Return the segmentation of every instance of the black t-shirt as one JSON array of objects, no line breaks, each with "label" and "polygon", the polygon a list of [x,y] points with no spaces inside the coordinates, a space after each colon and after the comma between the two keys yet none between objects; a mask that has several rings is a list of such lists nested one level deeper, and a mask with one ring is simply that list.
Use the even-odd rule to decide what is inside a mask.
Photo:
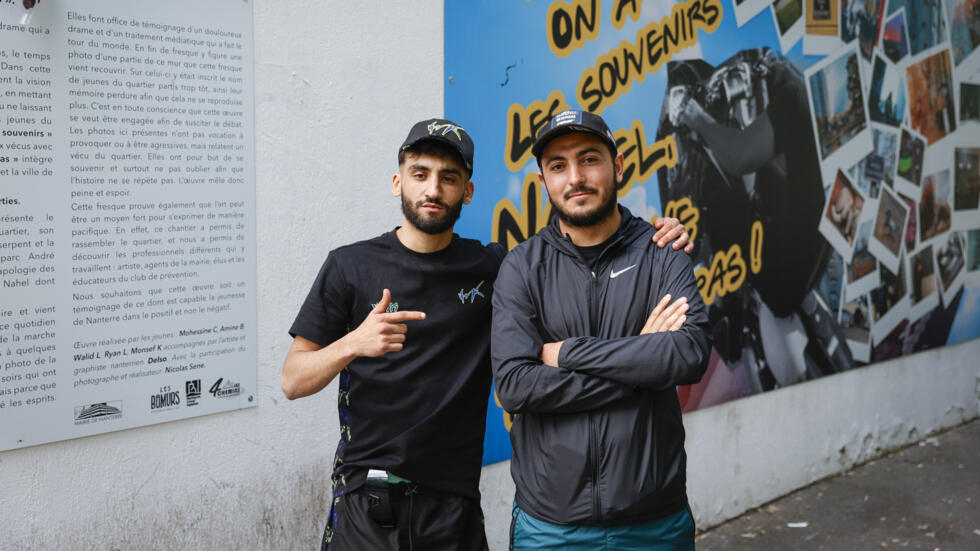
[{"label": "black t-shirt", "polygon": [[455,236],[447,248],[427,255],[406,248],[392,231],[372,239],[337,248],[328,255],[289,333],[326,346],[358,326],[380,299],[384,288],[391,289],[390,311],[425,311],[426,320],[406,322],[408,327],[404,349],[374,358],[358,357],[339,374],[338,409],[341,431],[334,471],[335,493],[353,490],[363,483],[368,468],[382,469],[426,487],[477,498],[490,382],[489,343],[492,289],[505,250],[498,244],[483,246],[480,242]]},{"label": "black t-shirt", "polygon": [[595,245],[585,246],[580,246],[576,245],[575,247],[583,259],[590,268],[594,266],[596,261],[602,252],[617,236],[614,234],[603,242]]}]

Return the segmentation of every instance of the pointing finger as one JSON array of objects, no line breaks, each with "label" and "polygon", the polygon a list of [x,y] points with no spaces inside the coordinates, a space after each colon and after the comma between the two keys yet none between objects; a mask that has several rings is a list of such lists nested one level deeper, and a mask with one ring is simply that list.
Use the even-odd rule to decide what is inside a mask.
[{"label": "pointing finger", "polygon": [[391,313],[383,314],[385,322],[392,323],[397,323],[405,321],[411,321],[424,320],[426,316],[425,312],[417,311],[400,311]]}]

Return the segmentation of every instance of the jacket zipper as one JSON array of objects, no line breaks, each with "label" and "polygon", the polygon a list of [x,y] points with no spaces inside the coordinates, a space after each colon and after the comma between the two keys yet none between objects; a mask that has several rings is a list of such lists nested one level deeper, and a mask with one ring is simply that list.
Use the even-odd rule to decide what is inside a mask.
[{"label": "jacket zipper", "polygon": [[[593,517],[597,522],[601,520],[602,516],[601,511],[601,504],[599,488],[599,474],[597,432],[595,425],[595,418],[593,412],[589,412],[589,454],[592,467],[592,477]],[[595,332],[596,326],[596,321],[594,305],[598,282],[595,271],[590,270],[591,277],[589,299],[588,303],[589,305],[590,333]]]}]

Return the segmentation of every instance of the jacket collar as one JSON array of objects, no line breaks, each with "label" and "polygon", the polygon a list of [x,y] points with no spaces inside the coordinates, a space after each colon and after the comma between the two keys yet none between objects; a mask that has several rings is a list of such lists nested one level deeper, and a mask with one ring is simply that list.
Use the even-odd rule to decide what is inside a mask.
[{"label": "jacket collar", "polygon": [[[632,215],[628,209],[621,205],[617,204],[621,217],[621,224],[611,238],[608,245],[600,255],[600,258],[605,257],[617,250],[629,245],[645,234],[652,227],[645,221]],[[544,241],[559,251],[581,261],[581,257],[576,247],[568,236],[562,234],[557,216],[553,216],[548,225],[539,233]]]}]

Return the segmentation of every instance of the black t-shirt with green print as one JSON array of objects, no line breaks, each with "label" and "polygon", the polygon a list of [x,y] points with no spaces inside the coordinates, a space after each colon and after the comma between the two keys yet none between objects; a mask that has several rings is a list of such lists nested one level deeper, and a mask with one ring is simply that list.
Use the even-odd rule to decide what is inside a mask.
[{"label": "black t-shirt with green print", "polygon": [[325,347],[359,325],[381,297],[383,289],[391,289],[390,311],[425,311],[426,320],[409,322],[404,349],[374,358],[358,357],[339,375],[338,408],[341,435],[334,474],[336,496],[361,486],[368,469],[385,470],[429,488],[477,497],[491,375],[489,359],[491,300],[494,280],[505,250],[497,244],[483,245],[478,241],[454,236],[450,245],[439,252],[424,254],[407,249],[392,231],[372,239],[338,248],[329,254],[289,332]]}]

